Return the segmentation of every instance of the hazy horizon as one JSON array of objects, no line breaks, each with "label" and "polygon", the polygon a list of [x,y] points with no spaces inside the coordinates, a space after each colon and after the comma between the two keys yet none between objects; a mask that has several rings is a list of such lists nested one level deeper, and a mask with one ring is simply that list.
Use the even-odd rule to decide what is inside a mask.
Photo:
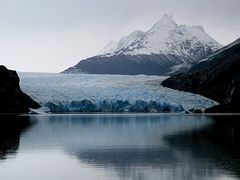
[{"label": "hazy horizon", "polygon": [[164,0],[150,0],[146,1],[128,0],[121,1],[111,0],[106,0],[102,2],[95,0],[91,0],[86,2],[82,0],[44,0],[40,1],[28,0],[16,1],[18,0],[0,0],[0,53],[0,63],[11,69],[27,72],[59,72],[67,68],[76,64],[79,60],[96,55],[102,49],[112,40],[117,40],[137,29],[145,31],[149,29],[165,14],[171,14],[178,24],[185,24],[189,26],[198,25],[202,25],[207,33],[220,43],[226,45],[240,37],[240,25],[239,21],[240,13],[238,9],[240,6],[240,0],[212,0],[211,2],[206,0],[199,1],[195,0],[184,0],[180,2],[176,0],[162,1]]}]

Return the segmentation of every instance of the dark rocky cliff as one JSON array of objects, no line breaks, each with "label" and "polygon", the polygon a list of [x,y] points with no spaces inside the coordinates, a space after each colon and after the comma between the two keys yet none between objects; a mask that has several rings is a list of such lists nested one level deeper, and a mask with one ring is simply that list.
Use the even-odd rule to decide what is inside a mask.
[{"label": "dark rocky cliff", "polygon": [[1,65],[0,68],[0,113],[24,113],[29,112],[29,108],[38,108],[41,106],[40,105],[27,95],[21,91],[19,84],[19,78],[16,72],[16,71],[9,70],[4,66]]},{"label": "dark rocky cliff", "polygon": [[199,94],[214,100],[220,103],[220,105],[206,110],[206,112],[240,112],[240,55],[240,38],[234,42],[209,56],[207,59],[194,66],[189,70],[187,72],[172,76],[161,83],[163,86],[175,89],[194,93]]}]

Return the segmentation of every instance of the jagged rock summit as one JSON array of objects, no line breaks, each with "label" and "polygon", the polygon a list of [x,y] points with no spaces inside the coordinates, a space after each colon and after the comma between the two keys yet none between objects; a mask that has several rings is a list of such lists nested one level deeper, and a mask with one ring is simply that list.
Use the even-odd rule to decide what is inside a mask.
[{"label": "jagged rock summit", "polygon": [[145,32],[137,30],[115,42],[110,42],[98,55],[82,60],[76,65],[67,69],[62,73],[81,73],[104,74],[135,74],[158,75],[164,75],[176,70],[182,65],[199,61],[199,60],[222,47],[223,46],[207,34],[202,26],[194,26],[178,25],[174,20],[172,16],[164,15],[152,28]]}]

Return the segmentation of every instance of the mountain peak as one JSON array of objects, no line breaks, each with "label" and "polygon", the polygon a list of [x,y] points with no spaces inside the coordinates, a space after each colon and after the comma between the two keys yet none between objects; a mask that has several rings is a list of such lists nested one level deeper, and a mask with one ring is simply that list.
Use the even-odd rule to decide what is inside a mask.
[{"label": "mountain peak", "polygon": [[173,16],[172,15],[164,14],[161,19],[160,21],[174,21],[173,18]]},{"label": "mountain peak", "polygon": [[161,26],[173,27],[177,26],[177,24],[174,20],[172,15],[168,15],[167,14],[163,15],[161,19],[153,26],[155,27],[160,26],[163,27]]}]

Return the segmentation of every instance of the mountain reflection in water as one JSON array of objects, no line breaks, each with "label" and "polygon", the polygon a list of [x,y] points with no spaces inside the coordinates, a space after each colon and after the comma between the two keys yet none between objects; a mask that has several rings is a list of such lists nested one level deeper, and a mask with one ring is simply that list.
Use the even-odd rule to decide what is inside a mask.
[{"label": "mountain reflection in water", "polygon": [[[211,166],[215,166],[220,169],[228,171],[240,177],[240,116],[215,116],[210,118],[213,118],[213,123],[208,126],[201,129],[187,132],[182,132],[170,135],[164,137],[165,141],[173,148],[180,152],[184,155],[188,155],[188,157],[192,157],[196,162],[195,164],[202,164],[202,162],[208,162]],[[208,166],[206,170],[210,169]]]},{"label": "mountain reflection in water", "polygon": [[[99,179],[204,179],[208,178],[213,179],[240,179],[240,120],[239,116],[202,116],[180,115],[125,115],[61,115],[45,116],[13,117],[13,121],[9,121],[8,126],[2,126],[3,121],[1,121],[1,143],[0,150],[1,158],[7,158],[3,161],[0,160],[0,178],[5,177],[9,179],[67,179],[91,179],[95,177]],[[17,177],[9,173],[15,171],[12,164],[19,164],[17,167],[23,171],[28,168],[27,173],[22,173],[19,169]],[[37,171],[35,171],[33,164],[39,164]],[[1,171],[1,167],[5,167],[5,173]],[[45,173],[49,167],[52,171]],[[23,160],[25,165],[19,166]],[[16,159],[12,159],[13,153]],[[57,163],[59,159],[63,163]],[[11,166],[7,165],[11,162]]]},{"label": "mountain reflection in water", "polygon": [[21,133],[31,126],[31,124],[29,120],[29,117],[25,116],[25,117],[16,116],[6,115],[1,115],[0,118],[0,159],[5,159],[7,155],[12,153],[14,154],[18,150]]}]

